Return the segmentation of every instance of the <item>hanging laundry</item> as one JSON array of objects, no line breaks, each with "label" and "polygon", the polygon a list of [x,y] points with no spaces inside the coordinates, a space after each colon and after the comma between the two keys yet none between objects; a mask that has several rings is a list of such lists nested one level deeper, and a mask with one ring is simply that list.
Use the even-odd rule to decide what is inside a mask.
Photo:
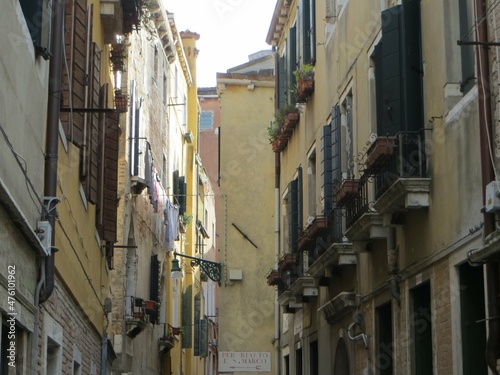
[{"label": "hanging laundry", "polygon": [[169,201],[166,202],[166,207],[164,210],[164,220],[166,227],[164,238],[164,246],[167,251],[173,251],[175,246],[175,241],[178,237],[179,225],[179,206],[173,204]]}]

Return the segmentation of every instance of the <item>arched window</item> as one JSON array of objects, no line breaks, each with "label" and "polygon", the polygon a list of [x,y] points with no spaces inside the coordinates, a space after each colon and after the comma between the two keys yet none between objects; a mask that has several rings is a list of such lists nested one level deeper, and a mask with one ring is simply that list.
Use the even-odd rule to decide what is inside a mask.
[{"label": "arched window", "polygon": [[349,358],[347,348],[345,341],[341,338],[338,342],[335,354],[334,371],[334,375],[350,375],[349,367],[350,369],[349,362]]}]

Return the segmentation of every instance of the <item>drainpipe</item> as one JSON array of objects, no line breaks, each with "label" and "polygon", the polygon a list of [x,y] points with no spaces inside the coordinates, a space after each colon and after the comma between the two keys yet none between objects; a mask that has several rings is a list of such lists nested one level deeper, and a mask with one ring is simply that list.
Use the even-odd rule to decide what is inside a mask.
[{"label": "drainpipe", "polygon": [[[492,161],[490,155],[491,144],[488,135],[493,133],[491,103],[491,96],[489,88],[489,79],[490,75],[489,58],[487,46],[483,44],[479,44],[476,48],[476,57],[478,69],[478,99],[479,109],[480,143],[483,196],[483,202],[485,198],[485,188],[487,184],[495,179]],[[500,283],[499,262],[488,262],[485,267],[487,288],[487,293],[488,335],[486,353],[486,359],[488,366],[493,373],[498,375],[497,366],[497,361],[500,357]],[[475,0],[476,15],[479,22],[477,28],[477,36],[478,42],[483,43],[488,42],[487,18],[482,18],[486,13],[486,5],[484,0]],[[494,231],[494,217],[490,214],[484,213],[484,233],[486,237]]]},{"label": "drainpipe", "polygon": [[[278,151],[275,155],[275,259],[276,265],[278,264],[280,249],[280,154]],[[280,375],[281,371],[280,366],[281,362],[280,341],[280,306],[278,302],[279,292],[278,287],[276,287],[275,294],[275,335],[274,339],[276,355],[276,375]],[[279,68],[278,55],[274,46],[273,49],[275,58],[275,111],[278,111],[279,103],[276,98],[279,98]]]},{"label": "drainpipe", "polygon": [[[61,87],[61,78],[63,58],[63,49],[64,5],[64,0],[55,0],[53,7],[54,15],[52,29],[52,56],[50,60],[49,81],[48,109],[47,114],[47,127],[45,157],[44,192],[45,199],[53,200],[57,193],[57,174],[58,152],[58,138],[60,107]],[[55,234],[55,223],[56,215],[55,206],[51,208],[49,203],[48,212],[45,213],[52,228],[52,233],[51,254],[45,258],[45,278],[43,287],[41,290],[39,302],[42,303],[46,301],[52,293],[54,288],[55,268],[54,256]]]}]

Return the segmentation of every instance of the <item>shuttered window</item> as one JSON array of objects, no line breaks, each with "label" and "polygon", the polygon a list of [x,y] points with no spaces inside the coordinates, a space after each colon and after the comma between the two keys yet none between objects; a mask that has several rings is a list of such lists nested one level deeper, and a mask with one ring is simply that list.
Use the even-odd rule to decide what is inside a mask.
[{"label": "shuttered window", "polygon": [[297,180],[298,200],[297,219],[298,221],[297,226],[298,230],[298,234],[300,235],[303,229],[303,170],[300,166],[297,170]]},{"label": "shuttered window", "polygon": [[[92,19],[87,10],[87,0],[67,0],[65,6],[65,31],[64,35],[66,60],[65,65],[62,70],[62,87],[63,91],[62,100],[62,106],[66,108],[85,108],[87,101],[87,91],[90,66],[88,58],[89,56],[89,35],[91,35],[92,25]],[[66,112],[61,114],[61,119],[67,138],[77,146],[82,147],[84,140],[84,131],[86,116],[80,112],[74,112],[71,114]]]},{"label": "shuttered window", "polygon": [[281,108],[285,107],[287,101],[286,98],[286,67],[285,63],[286,61],[284,56],[283,56],[279,58],[278,67],[278,98],[279,108]]},{"label": "shuttered window", "polygon": [[192,348],[192,312],[193,314],[192,307],[192,302],[193,298],[192,293],[192,285],[189,285],[186,290],[182,295],[182,326],[184,330],[184,334],[182,336],[182,348]]},{"label": "shuttered window", "polygon": [[381,44],[376,51],[376,80],[381,80],[381,83],[377,83],[377,93],[381,98],[377,98],[378,111],[377,109],[378,118],[377,131],[379,136],[394,135],[401,131],[412,131],[419,130],[423,125],[422,102],[422,76],[420,14],[420,0],[404,0],[402,4],[382,11],[382,35]]},{"label": "shuttered window", "polygon": [[297,47],[296,43],[297,37],[297,31],[295,26],[290,28],[288,36],[286,43],[287,53],[287,66],[286,71],[287,77],[287,104],[295,104],[296,100],[296,95],[294,91],[296,90],[296,82],[295,77],[293,73],[297,68]]},{"label": "shuttered window", "polygon": [[320,148],[321,146],[321,173],[320,177],[321,191],[323,203],[323,208],[322,215],[328,215],[332,209],[332,196],[333,192],[332,181],[332,160],[331,149],[332,145],[331,138],[331,125],[325,125],[322,130]]},{"label": "shuttered window", "polygon": [[289,252],[293,253],[298,251],[298,238],[299,234],[298,217],[298,208],[299,204],[298,189],[298,179],[294,179],[289,183],[288,188],[288,197],[287,201],[288,207],[288,242]]},{"label": "shuttered window", "polygon": [[48,60],[50,56],[50,52],[52,17],[52,6],[50,0],[19,0],[33,42],[36,53],[45,59]]},{"label": "shuttered window", "polygon": [[207,357],[208,353],[208,323],[206,319],[199,319],[195,321],[195,326],[194,349],[194,356]]},{"label": "shuttered window", "polygon": [[[474,45],[460,45],[461,59],[461,64],[462,76],[461,89],[464,94],[468,92],[475,84],[476,80],[475,73]],[[469,36],[474,27],[474,20],[473,15],[474,13],[472,0],[459,0],[459,12],[460,34],[460,39],[469,40],[475,39],[474,36]]]},{"label": "shuttered window", "polygon": [[117,200],[118,160],[119,138],[120,134],[119,123],[119,113],[107,113],[104,122],[104,144],[102,170],[103,179],[99,181],[100,188],[101,204],[96,212],[101,213],[101,226],[100,231],[101,239],[111,242],[116,242],[117,212]]},{"label": "shuttered window", "polygon": [[187,185],[185,176],[181,176],[180,178],[179,176],[179,194],[178,198],[179,204],[179,214],[181,215],[185,213],[186,211],[186,201]]},{"label": "shuttered window", "polygon": [[299,21],[300,27],[301,27],[299,39],[300,52],[300,64],[314,64],[315,60],[315,0],[301,0],[300,6]]},{"label": "shuttered window", "polygon": [[[158,259],[158,255],[151,255],[150,272],[150,283],[149,287],[150,287],[149,299],[160,303],[159,294],[159,271],[160,263]],[[154,312],[149,314],[150,322],[154,324],[159,324],[159,311],[155,310]]]}]

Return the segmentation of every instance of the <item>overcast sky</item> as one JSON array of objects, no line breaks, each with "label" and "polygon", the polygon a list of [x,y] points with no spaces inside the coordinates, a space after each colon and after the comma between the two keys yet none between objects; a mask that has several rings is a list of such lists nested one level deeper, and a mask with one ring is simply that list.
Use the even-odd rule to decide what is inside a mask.
[{"label": "overcast sky", "polygon": [[216,72],[225,72],[229,68],[248,62],[248,55],[261,50],[272,49],[266,42],[267,34],[274,9],[276,4],[276,0],[178,0],[174,1],[164,0],[167,10],[174,13],[178,31],[190,30],[201,35],[196,47],[200,50],[197,62],[197,87],[203,87],[216,86]]}]

